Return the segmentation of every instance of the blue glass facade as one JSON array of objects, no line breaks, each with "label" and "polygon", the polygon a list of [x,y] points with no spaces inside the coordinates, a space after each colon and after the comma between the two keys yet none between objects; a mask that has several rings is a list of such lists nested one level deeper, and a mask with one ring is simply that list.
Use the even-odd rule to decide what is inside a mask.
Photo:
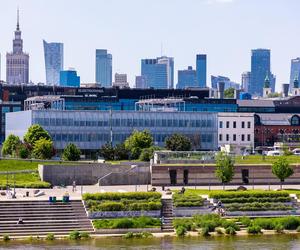
[{"label": "blue glass facade", "polygon": [[81,77],[77,76],[77,72],[74,70],[66,70],[64,71],[60,71],[60,86],[71,87],[79,87],[80,85],[80,78]]},{"label": "blue glass facade", "polygon": [[97,83],[101,84],[102,87],[111,87],[112,85],[112,55],[107,53],[107,50],[103,49],[96,49],[96,77],[95,75],[96,81]]},{"label": "blue glass facade", "polygon": [[178,80],[177,87],[178,89],[182,89],[190,87],[198,87],[198,85],[196,75],[196,70],[193,70],[192,66],[189,66],[187,70],[178,70]]},{"label": "blue glass facade", "polygon": [[204,54],[199,54],[197,55],[196,56],[196,72],[198,84],[199,87],[203,88],[207,86],[207,56]]},{"label": "blue glass facade", "polygon": [[249,89],[249,93],[256,95],[262,96],[264,83],[266,77],[267,75],[270,80],[270,85],[273,92],[275,89],[275,78],[271,72],[270,67],[270,50],[268,49],[254,49],[256,50],[252,50],[251,59],[251,77]]},{"label": "blue glass facade", "polygon": [[291,62],[290,80],[290,85],[289,90],[291,91],[293,87],[294,80],[297,78],[299,81],[300,77],[300,58],[294,58],[296,59],[292,59]]},{"label": "blue glass facade", "polygon": [[46,81],[47,85],[59,85],[60,81],[60,73],[63,69],[63,43],[48,43],[44,40],[43,42],[44,50],[45,65],[46,75]]}]

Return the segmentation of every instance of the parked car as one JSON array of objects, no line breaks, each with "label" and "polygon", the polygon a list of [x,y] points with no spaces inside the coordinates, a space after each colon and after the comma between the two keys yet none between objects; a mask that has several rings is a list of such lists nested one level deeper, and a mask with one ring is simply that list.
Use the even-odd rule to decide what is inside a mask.
[{"label": "parked car", "polygon": [[268,151],[267,154],[267,156],[282,156],[284,154],[283,151],[275,150],[271,150],[273,151]]},{"label": "parked car", "polygon": [[293,154],[296,155],[300,155],[300,148],[295,148],[297,149],[292,150]]}]

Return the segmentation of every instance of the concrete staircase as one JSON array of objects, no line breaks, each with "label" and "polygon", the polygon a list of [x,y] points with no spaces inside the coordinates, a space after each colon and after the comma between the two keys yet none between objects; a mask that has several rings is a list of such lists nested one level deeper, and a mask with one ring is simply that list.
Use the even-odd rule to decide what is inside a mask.
[{"label": "concrete staircase", "polygon": [[[87,217],[86,211],[81,200],[64,203],[60,201],[51,204],[47,201],[27,201],[9,200],[9,201],[0,201],[0,236],[7,234],[10,236],[24,236],[37,235],[41,236],[50,233],[57,235],[66,235],[75,230],[92,233],[94,230],[90,220]],[[17,224],[19,218],[22,218],[24,224]]]},{"label": "concrete staircase", "polygon": [[162,199],[162,213],[163,221],[162,226],[161,228],[163,232],[170,232],[174,231],[174,228],[172,222],[174,217],[173,212],[173,205],[172,198],[168,199]]}]

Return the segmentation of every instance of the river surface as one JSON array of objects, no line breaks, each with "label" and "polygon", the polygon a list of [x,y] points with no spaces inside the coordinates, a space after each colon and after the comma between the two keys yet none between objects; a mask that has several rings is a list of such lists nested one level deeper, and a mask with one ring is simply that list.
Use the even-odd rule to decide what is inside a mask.
[{"label": "river surface", "polygon": [[300,249],[300,235],[286,235],[271,235],[249,236],[220,236],[203,238],[205,237],[187,237],[183,238],[169,237],[160,238],[138,239],[106,238],[102,238],[78,241],[62,240],[56,240],[52,242],[40,241],[37,240],[32,242],[11,241],[7,243],[0,242],[0,249],[22,249],[30,250],[47,249],[52,250],[57,249],[78,250],[93,249],[113,250],[117,249],[126,250],[154,250],[158,249],[177,250],[187,249],[190,250],[202,249],[207,250],[231,250],[235,249],[242,250],[287,250],[291,249],[296,250]]}]

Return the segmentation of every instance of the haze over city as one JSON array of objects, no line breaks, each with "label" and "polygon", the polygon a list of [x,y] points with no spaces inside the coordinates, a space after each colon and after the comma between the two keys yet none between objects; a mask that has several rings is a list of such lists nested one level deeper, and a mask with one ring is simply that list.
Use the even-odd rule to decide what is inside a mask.
[{"label": "haze over city", "polygon": [[[154,58],[163,54],[174,58],[176,73],[178,69],[185,69],[189,65],[195,66],[195,54],[200,53],[207,54],[207,82],[210,87],[210,75],[226,75],[236,82],[241,82],[241,73],[250,69],[250,63],[251,49],[260,48],[267,48],[271,50],[271,70],[276,76],[276,89],[280,89],[281,83],[289,83],[290,65],[291,59],[300,56],[299,45],[299,32],[297,32],[300,22],[298,18],[298,13],[300,2],[296,0],[267,0],[263,1],[255,0],[189,0],[185,1],[173,0],[160,0],[98,1],[62,1],[56,0],[47,2],[34,0],[20,1],[0,1],[0,23],[5,24],[0,27],[1,78],[5,80],[5,54],[12,50],[13,33],[16,27],[16,14],[18,6],[20,10],[20,26],[24,43],[24,50],[30,54],[30,80],[34,82],[45,82],[45,66],[42,40],[64,43],[64,68],[75,67],[81,78],[81,82],[95,82],[95,48],[106,48],[113,56],[113,73],[127,73],[131,87],[134,85],[134,77],[140,74],[141,58]],[[177,74],[175,73],[175,84],[177,81]]]}]

